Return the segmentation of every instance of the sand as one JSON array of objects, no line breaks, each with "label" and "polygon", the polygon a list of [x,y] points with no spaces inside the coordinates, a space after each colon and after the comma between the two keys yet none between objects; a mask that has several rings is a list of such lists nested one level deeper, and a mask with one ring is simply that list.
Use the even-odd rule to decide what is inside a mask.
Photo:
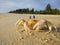
[{"label": "sand", "polygon": [[[0,14],[0,45],[60,45],[60,31],[59,33],[60,27],[60,16],[58,15],[49,15],[35,14],[14,14],[10,13],[12,14],[6,13],[2,14]],[[58,30],[58,32],[52,32],[46,35],[45,33],[47,32],[42,31],[44,32],[35,31],[31,31],[32,35],[28,35],[27,33],[27,36],[25,31],[18,30],[20,31],[16,32],[16,31],[15,27],[16,29],[15,24],[17,21],[18,20],[21,18],[26,19],[26,20],[29,19],[29,16],[33,16],[34,15],[37,17],[35,18],[39,20],[42,19],[46,19],[50,21],[55,25],[57,26]]]}]

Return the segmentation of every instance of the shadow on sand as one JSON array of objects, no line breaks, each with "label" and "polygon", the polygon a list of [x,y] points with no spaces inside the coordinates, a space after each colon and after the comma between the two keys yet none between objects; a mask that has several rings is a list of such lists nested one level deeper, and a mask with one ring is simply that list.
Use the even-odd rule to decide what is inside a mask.
[{"label": "shadow on sand", "polygon": [[[42,30],[46,31],[50,29],[47,28],[45,27],[40,30]],[[60,27],[57,27],[57,28],[57,32],[60,32]],[[54,31],[56,30],[55,28],[54,28],[51,29]]]},{"label": "shadow on sand", "polygon": [[60,27],[57,27],[57,32],[60,32]]}]

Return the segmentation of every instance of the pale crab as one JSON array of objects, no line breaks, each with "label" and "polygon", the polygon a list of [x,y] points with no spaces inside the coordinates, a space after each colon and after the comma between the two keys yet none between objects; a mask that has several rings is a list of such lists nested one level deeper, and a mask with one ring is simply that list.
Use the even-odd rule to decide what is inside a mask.
[{"label": "pale crab", "polygon": [[20,26],[24,26],[23,27],[26,32],[27,34],[27,32],[30,33],[30,30],[35,30],[36,31],[40,30],[45,27],[46,27],[50,30],[46,33],[48,33],[52,31],[52,27],[53,28],[57,31],[56,25],[55,27],[50,21],[43,19],[40,20],[30,19],[27,21],[25,19],[21,19],[17,21],[16,24],[16,30],[18,30]]}]

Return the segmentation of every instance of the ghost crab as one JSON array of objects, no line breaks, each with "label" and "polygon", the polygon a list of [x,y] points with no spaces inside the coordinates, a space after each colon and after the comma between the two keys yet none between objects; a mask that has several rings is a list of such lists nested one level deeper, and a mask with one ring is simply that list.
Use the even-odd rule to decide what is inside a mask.
[{"label": "ghost crab", "polygon": [[16,30],[18,30],[20,26],[24,26],[23,27],[26,32],[27,34],[27,32],[30,33],[30,30],[34,30],[37,31],[43,28],[43,27],[47,27],[49,30],[47,33],[51,32],[53,27],[54,29],[55,27],[56,32],[57,30],[56,26],[55,26],[49,21],[44,19],[38,20],[30,19],[27,21],[23,19],[21,19],[17,21],[16,24]]}]

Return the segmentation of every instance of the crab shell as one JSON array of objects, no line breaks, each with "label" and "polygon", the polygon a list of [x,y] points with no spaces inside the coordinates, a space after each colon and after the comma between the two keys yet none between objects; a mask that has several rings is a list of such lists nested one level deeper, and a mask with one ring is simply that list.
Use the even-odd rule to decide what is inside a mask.
[{"label": "crab shell", "polygon": [[33,27],[38,21],[39,20],[35,20],[29,19],[27,22],[30,29],[33,29]]}]

